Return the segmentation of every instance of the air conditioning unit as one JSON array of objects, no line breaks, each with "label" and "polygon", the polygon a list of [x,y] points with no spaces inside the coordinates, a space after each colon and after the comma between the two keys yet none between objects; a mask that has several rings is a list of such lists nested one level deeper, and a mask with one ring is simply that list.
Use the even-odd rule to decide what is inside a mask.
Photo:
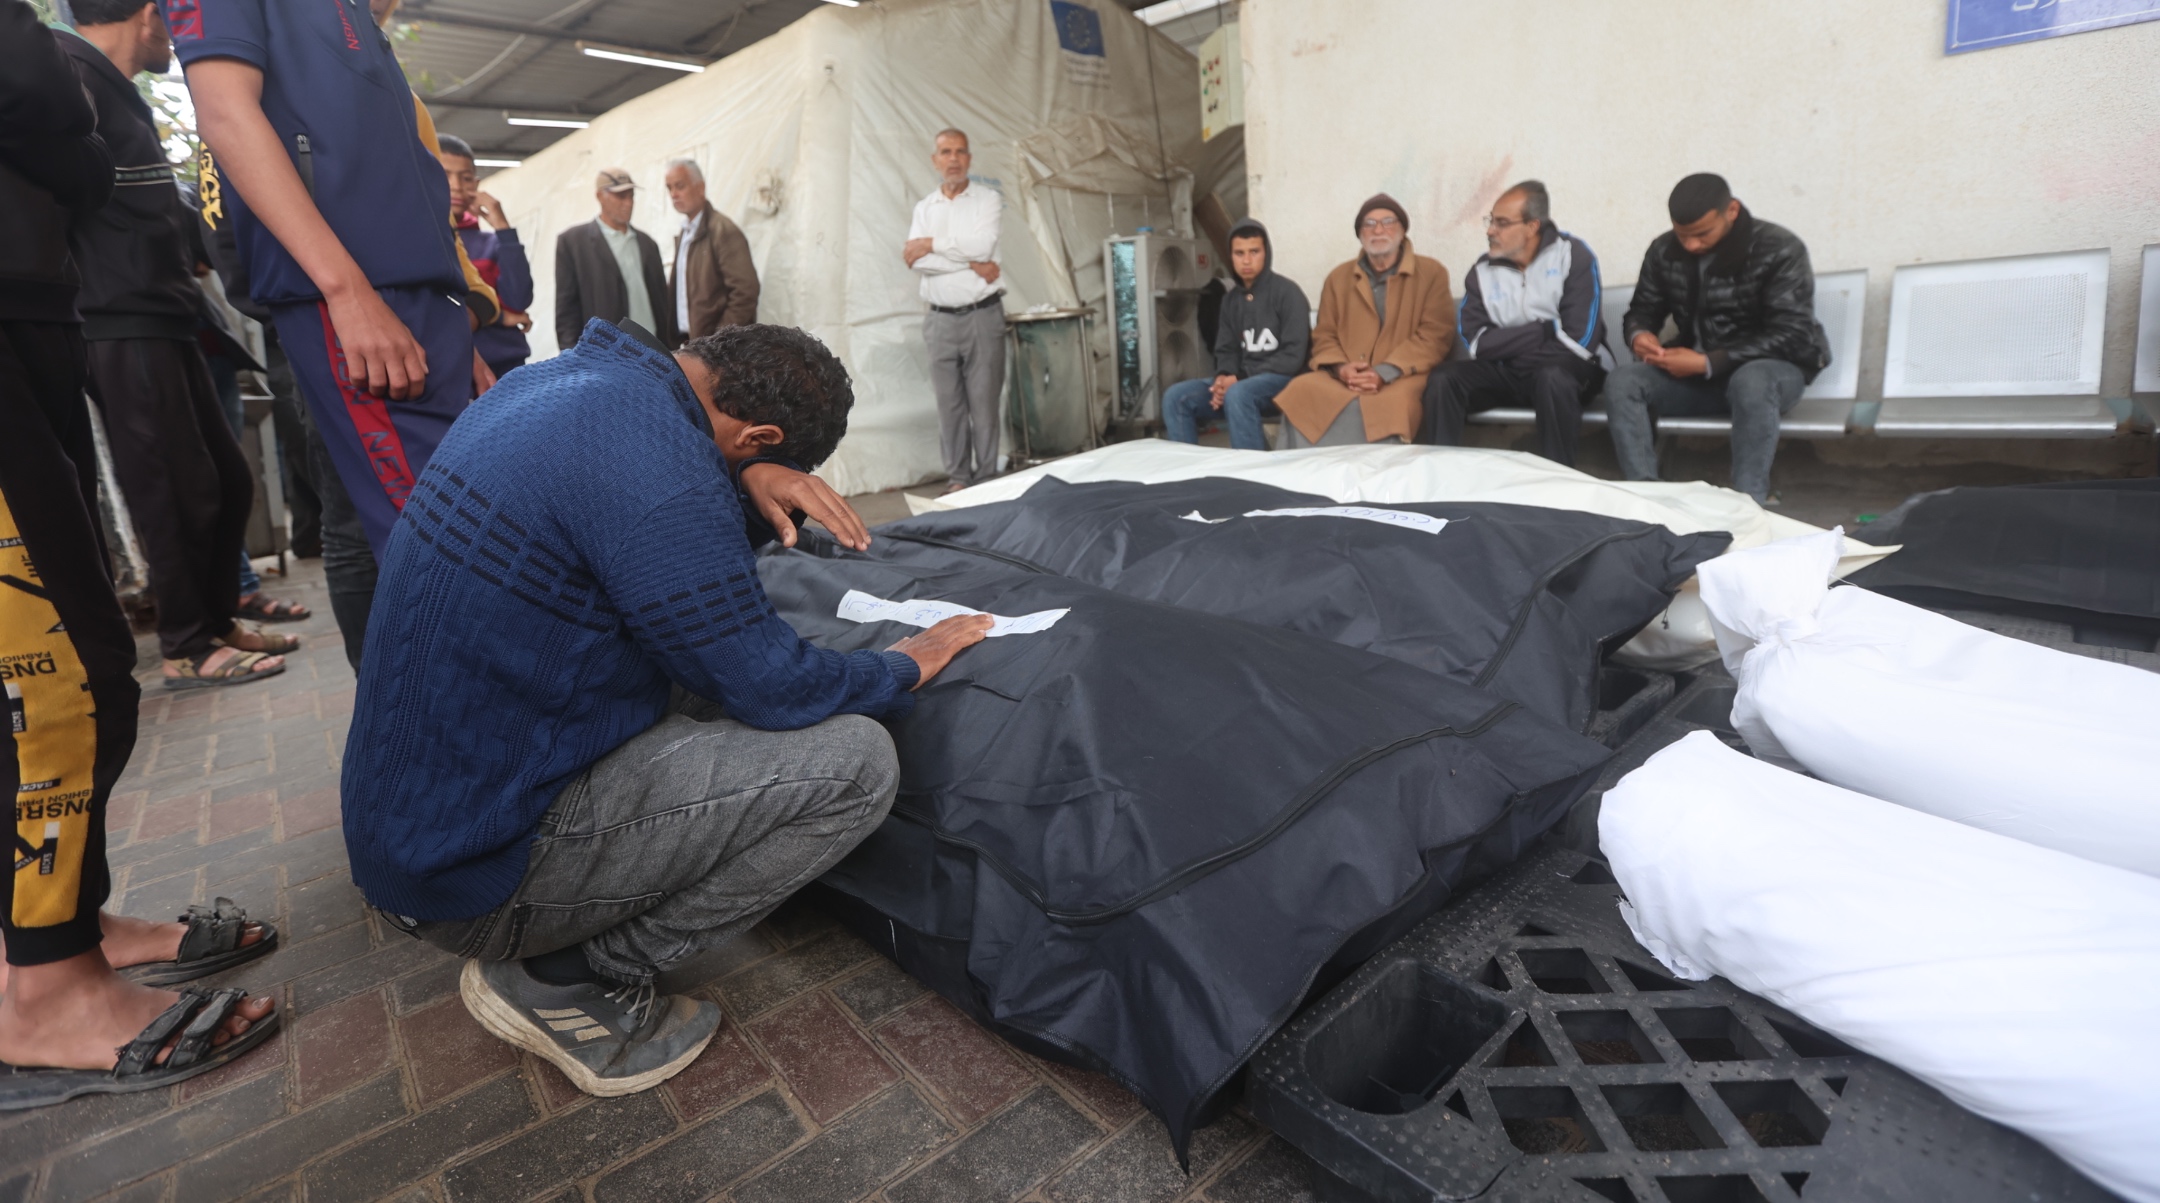
[{"label": "air conditioning unit", "polygon": [[1216,254],[1205,241],[1146,232],[1105,240],[1105,260],[1115,364],[1115,418],[1122,423],[1144,423],[1160,420],[1162,390],[1178,381],[1212,375],[1212,350],[1202,343],[1198,322],[1199,291],[1216,272]]}]

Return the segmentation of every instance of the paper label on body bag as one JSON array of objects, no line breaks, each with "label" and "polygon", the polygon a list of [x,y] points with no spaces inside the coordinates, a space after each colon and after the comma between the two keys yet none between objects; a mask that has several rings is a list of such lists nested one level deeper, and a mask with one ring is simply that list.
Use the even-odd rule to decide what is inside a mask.
[{"label": "paper label on body bag", "polygon": [[[1434,534],[1438,533],[1449,523],[1447,519],[1407,511],[1361,506],[1334,506],[1330,507],[1306,507],[1247,511],[1243,517],[1333,517],[1363,520]],[[1186,520],[1212,524],[1225,522],[1230,519],[1208,519],[1195,511],[1182,517]]]},{"label": "paper label on body bag", "polygon": [[[892,621],[926,629],[950,617],[985,613],[959,604],[931,599],[892,601],[850,589],[838,606],[837,617],[859,623]],[[1062,608],[1035,612],[1017,617],[992,616],[994,621],[987,638],[1040,632],[1054,626],[1070,609]]]}]

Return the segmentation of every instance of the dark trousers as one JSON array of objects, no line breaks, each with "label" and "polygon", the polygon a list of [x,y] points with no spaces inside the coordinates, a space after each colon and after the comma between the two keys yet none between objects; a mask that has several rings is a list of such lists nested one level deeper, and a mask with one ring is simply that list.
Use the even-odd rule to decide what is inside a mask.
[{"label": "dark trousers", "polygon": [[254,495],[247,462],[229,427],[201,351],[194,342],[163,339],[117,339],[87,343],[91,390],[103,413],[118,480],[143,546],[157,610],[161,653],[166,659],[200,658],[231,630],[240,590],[236,571]]},{"label": "dark trousers", "polygon": [[[0,887],[0,935],[9,965],[45,964],[85,953],[101,942],[98,912],[110,892],[104,815],[107,799],[134,746],[138,700],[134,641],[112,587],[110,568],[96,522],[96,460],[84,392],[84,345],[76,324],[0,323],[0,682],[5,685],[7,739],[0,741],[0,791],[14,802],[5,885]],[[234,576],[229,558],[218,565],[228,583]]]},{"label": "dark trousers", "polygon": [[320,542],[327,589],[333,617],[339,626],[348,662],[358,672],[379,569],[354,504],[332,461],[322,435],[310,419],[305,426],[302,446],[318,488]]},{"label": "dark trousers", "polygon": [[1461,446],[1466,415],[1497,407],[1527,405],[1535,411],[1541,456],[1570,467],[1575,461],[1583,402],[1602,382],[1603,372],[1592,362],[1571,360],[1523,366],[1509,363],[1452,358],[1435,367],[1424,390],[1424,419],[1418,442],[1430,445]]},{"label": "dark trousers", "polygon": [[406,499],[443,436],[472,399],[472,333],[465,308],[455,300],[424,287],[379,288],[378,294],[424,349],[429,371],[422,396],[403,401],[375,398],[352,379],[324,303],[281,306],[273,312],[279,338],[316,427],[357,512],[370,547],[380,556]]},{"label": "dark trousers", "polygon": [[299,401],[292,367],[277,339],[274,326],[265,325],[267,379],[272,398],[272,419],[278,441],[292,552],[300,558],[312,558],[321,552],[320,510],[321,504],[308,453],[304,408]]}]

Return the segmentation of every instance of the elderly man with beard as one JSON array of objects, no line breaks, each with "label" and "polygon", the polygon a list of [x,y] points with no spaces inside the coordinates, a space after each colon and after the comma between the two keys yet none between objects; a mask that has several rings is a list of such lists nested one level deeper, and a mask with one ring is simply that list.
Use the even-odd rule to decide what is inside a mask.
[{"label": "elderly man with beard", "polygon": [[1285,417],[1283,446],[1412,440],[1421,420],[1424,376],[1447,357],[1452,346],[1455,309],[1446,269],[1434,259],[1415,254],[1408,237],[1409,220],[1400,204],[1383,192],[1362,203],[1353,226],[1363,249],[1358,257],[1337,267],[1325,280],[1311,342],[1310,371],[1292,381],[1275,400]]}]

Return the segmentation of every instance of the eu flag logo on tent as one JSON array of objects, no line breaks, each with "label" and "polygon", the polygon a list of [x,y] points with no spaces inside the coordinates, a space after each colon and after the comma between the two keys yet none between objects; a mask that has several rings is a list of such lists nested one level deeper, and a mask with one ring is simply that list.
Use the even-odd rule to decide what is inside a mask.
[{"label": "eu flag logo on tent", "polygon": [[1069,53],[1105,58],[1105,45],[1099,14],[1092,9],[1070,0],[1049,0],[1052,15],[1061,49]]}]

